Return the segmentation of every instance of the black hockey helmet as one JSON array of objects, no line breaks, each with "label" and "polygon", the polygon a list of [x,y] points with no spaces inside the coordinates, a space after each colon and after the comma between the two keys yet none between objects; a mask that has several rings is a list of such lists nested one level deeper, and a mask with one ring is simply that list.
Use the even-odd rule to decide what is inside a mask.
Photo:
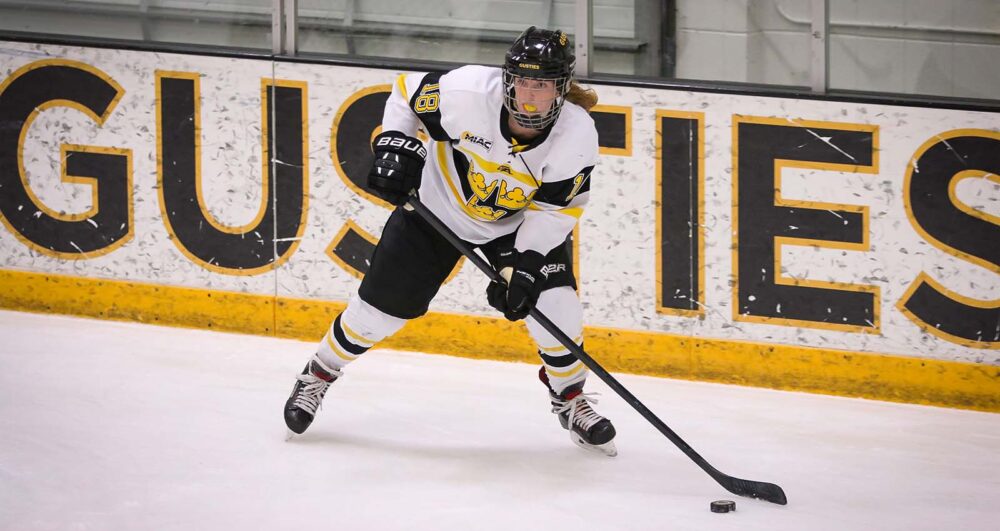
[{"label": "black hockey helmet", "polygon": [[[541,29],[532,26],[523,32],[515,41],[506,54],[503,70],[504,104],[507,110],[520,126],[535,129],[544,129],[556,120],[569,90],[575,67],[575,57],[568,37],[564,32]],[[521,112],[515,100],[514,78],[553,80],[556,86],[556,99],[545,114],[532,114]]]}]

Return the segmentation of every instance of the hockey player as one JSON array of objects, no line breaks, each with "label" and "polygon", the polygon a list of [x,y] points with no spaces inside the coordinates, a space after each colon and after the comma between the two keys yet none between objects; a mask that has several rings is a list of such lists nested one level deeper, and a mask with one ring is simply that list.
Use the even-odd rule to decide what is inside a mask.
[{"label": "hockey player", "polygon": [[[417,214],[402,207],[415,189],[421,201],[461,238],[482,251],[494,267],[510,280],[506,285],[493,282],[487,288],[487,301],[512,321],[524,319],[535,305],[578,344],[582,344],[582,308],[575,289],[570,237],[589,195],[590,175],[598,159],[597,131],[587,111],[598,101],[595,93],[572,82],[575,60],[566,34],[532,27],[520,35],[508,51],[502,68],[465,66],[446,73],[399,75],[385,107],[382,132],[373,140],[374,163],[368,177],[369,189],[396,207],[386,224],[358,292],[334,322],[296,382],[284,410],[287,427],[298,434],[309,427],[329,385],[342,376],[344,368],[375,344],[398,331],[408,320],[426,314],[429,304],[462,255]],[[530,317],[525,321],[542,361],[539,377],[548,389],[553,411],[577,445],[613,456],[615,430],[610,421],[592,410],[590,397],[581,392],[589,370]],[[415,137],[421,128],[431,137],[426,145]]]}]

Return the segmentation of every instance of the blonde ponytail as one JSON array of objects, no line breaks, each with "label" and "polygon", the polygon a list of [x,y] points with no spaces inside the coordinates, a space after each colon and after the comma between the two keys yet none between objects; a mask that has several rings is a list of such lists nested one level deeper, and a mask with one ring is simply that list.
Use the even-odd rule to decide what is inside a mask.
[{"label": "blonde ponytail", "polygon": [[572,81],[568,92],[565,98],[566,100],[579,106],[588,111],[598,103],[598,97],[596,92],[592,89],[583,87],[574,81]]}]

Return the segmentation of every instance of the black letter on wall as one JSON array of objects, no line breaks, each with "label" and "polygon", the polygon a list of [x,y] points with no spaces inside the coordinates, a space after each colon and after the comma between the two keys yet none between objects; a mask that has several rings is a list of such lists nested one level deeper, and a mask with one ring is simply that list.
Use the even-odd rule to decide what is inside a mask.
[{"label": "black letter on wall", "polygon": [[23,164],[23,140],[32,121],[45,109],[57,106],[67,106],[83,112],[100,125],[106,120],[124,91],[105,74],[86,64],[62,60],[48,60],[29,64],[11,75],[0,88],[0,209],[6,226],[23,242],[40,253],[67,259],[92,258],[114,250],[132,237],[132,214],[131,152],[127,149],[64,145],[61,149],[62,181],[82,183],[94,187],[94,203],[85,215],[55,212],[40,202],[29,187]]},{"label": "black letter on wall", "polygon": [[262,84],[263,161],[263,200],[257,218],[245,227],[227,227],[215,220],[201,200],[201,175],[200,146],[204,139],[200,129],[199,76],[195,73],[157,72],[157,87],[160,191],[165,223],[181,251],[197,263],[214,271],[229,274],[257,274],[273,269],[289,258],[298,244],[305,225],[305,201],[308,193],[305,161],[306,88],[304,83],[265,80]]},{"label": "black letter on wall", "polygon": [[858,250],[868,249],[867,208],[805,201],[785,201],[781,200],[780,175],[782,167],[803,167],[821,170],[877,173],[876,145],[877,127],[823,122],[809,122],[735,116],[734,121],[734,150],[738,165],[734,172],[734,224],[736,232],[734,264],[736,283],[734,316],[736,320],[852,331],[878,330],[878,287],[808,280],[798,280],[782,277],[780,269],[781,243]]},{"label": "black letter on wall", "polygon": [[605,105],[598,104],[590,110],[591,117],[594,121],[597,132],[600,151],[601,155],[614,155],[627,157],[632,155],[632,107]]},{"label": "black letter on wall", "polygon": [[[374,158],[371,148],[371,140],[380,125],[386,102],[391,92],[391,85],[378,85],[363,89],[353,94],[343,103],[334,119],[331,136],[331,154],[334,166],[339,176],[350,189],[368,201],[386,208],[393,207],[366,190],[367,175]],[[377,239],[364,231],[350,217],[327,248],[327,255],[351,274],[360,278],[367,272]]]},{"label": "black letter on wall", "polygon": [[[910,221],[922,236],[941,250],[1000,274],[1000,227],[995,218],[962,205],[952,194],[955,184],[966,177],[987,178],[1000,184],[1000,133],[983,130],[958,130],[937,135],[922,146],[911,159],[905,178],[904,197]],[[979,348],[997,348],[1000,344],[1000,301],[985,302],[963,297],[948,290],[923,272],[912,284],[899,303],[899,308],[925,330],[948,341]]]},{"label": "black letter on wall", "polygon": [[704,117],[702,113],[658,111],[656,127],[657,165],[657,288],[658,312],[692,316],[701,315],[704,296],[703,276],[703,209]]}]

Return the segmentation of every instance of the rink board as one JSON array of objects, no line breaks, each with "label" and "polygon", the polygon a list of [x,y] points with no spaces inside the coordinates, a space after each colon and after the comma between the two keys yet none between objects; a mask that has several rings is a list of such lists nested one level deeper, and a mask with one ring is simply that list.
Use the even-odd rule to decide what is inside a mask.
[{"label": "rink board", "polygon": [[[601,138],[602,161],[593,174],[591,200],[576,232],[587,350],[612,370],[1000,411],[1000,115],[995,113],[595,85],[602,102],[594,114]],[[7,42],[2,47],[0,158],[0,304],[4,307],[317,339],[357,286],[389,210],[360,187],[371,156],[368,145],[397,70]],[[523,328],[499,319],[485,303],[483,275],[467,265],[442,288],[428,316],[410,324],[386,346],[483,358],[532,361],[535,357]]]}]

